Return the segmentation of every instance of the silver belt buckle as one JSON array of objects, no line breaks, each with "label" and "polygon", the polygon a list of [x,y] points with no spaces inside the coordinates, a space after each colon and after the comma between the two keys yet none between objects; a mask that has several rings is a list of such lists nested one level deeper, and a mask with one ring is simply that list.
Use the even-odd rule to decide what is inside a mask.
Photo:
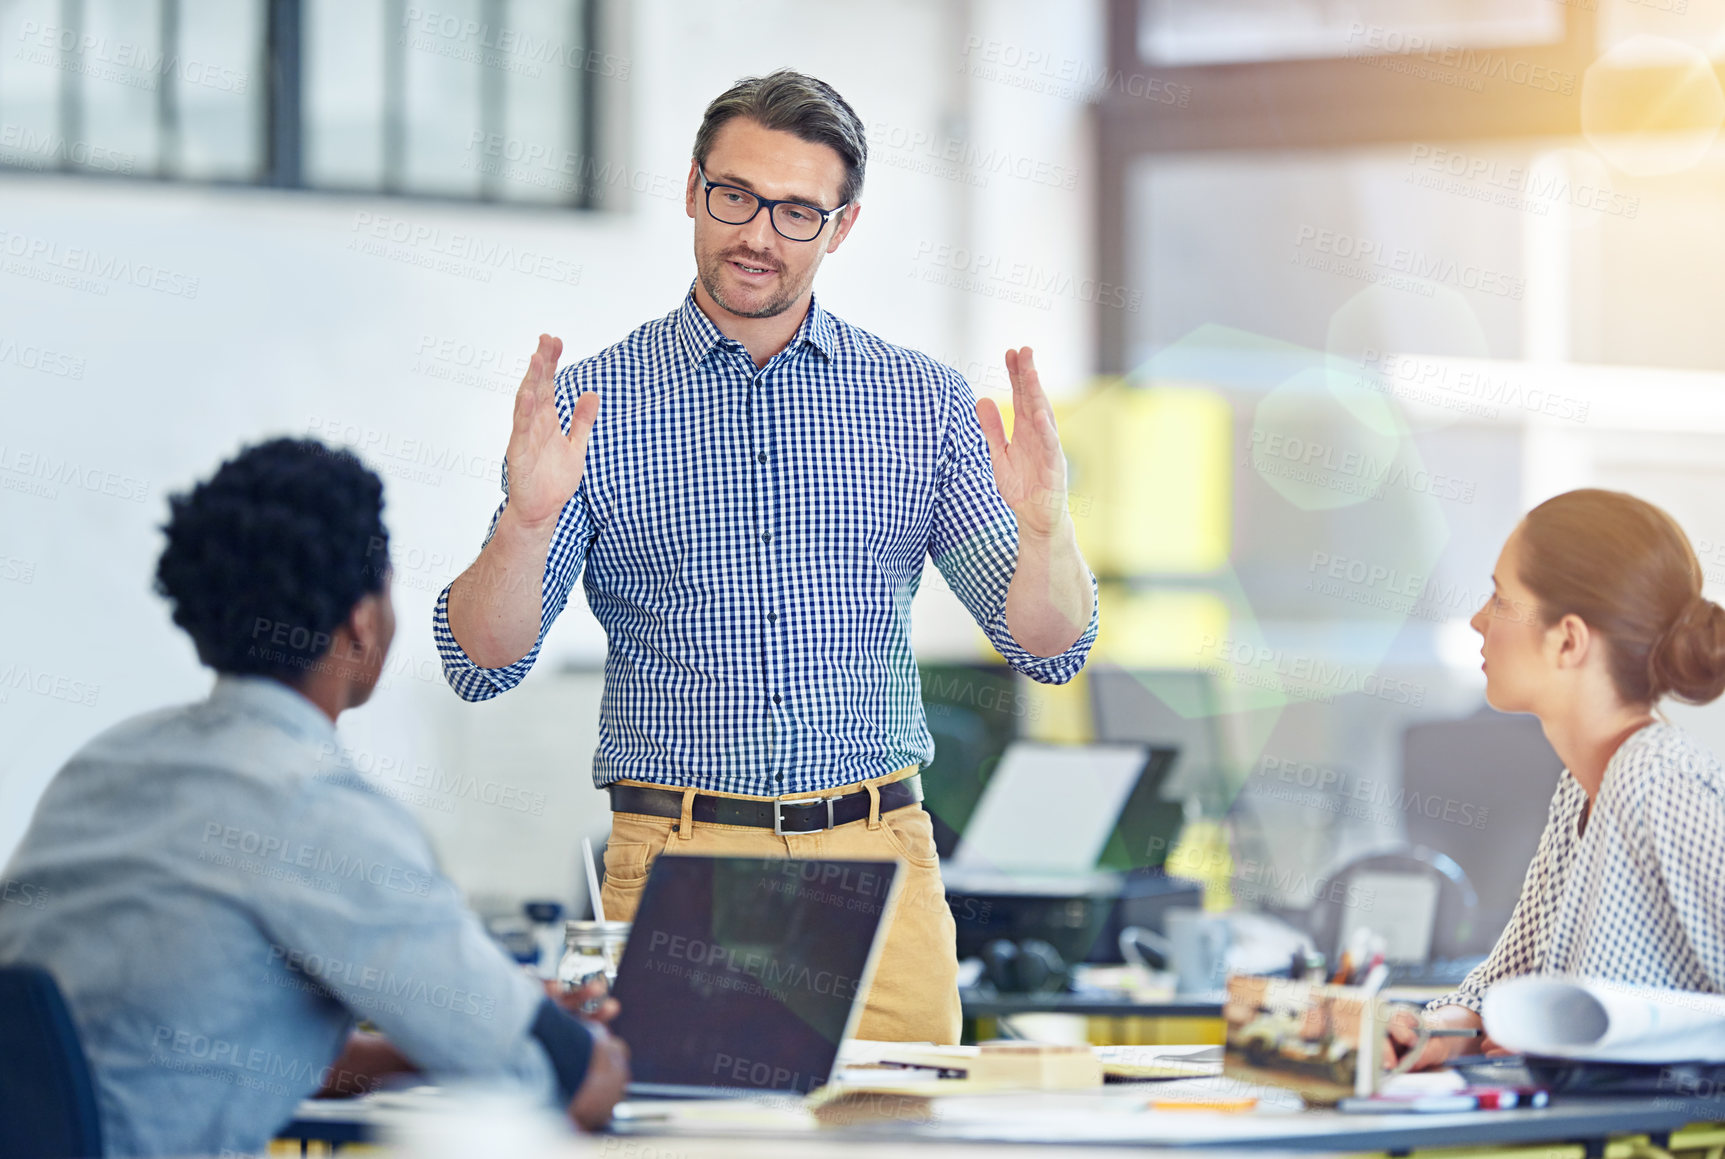
[{"label": "silver belt buckle", "polygon": [[[835,827],[834,812],[834,801],[839,798],[829,796],[824,798],[786,802],[778,798],[774,799],[773,817],[774,821],[773,830],[776,835],[783,836],[788,834],[782,827],[783,816],[782,809],[787,804],[796,807],[825,802],[827,817],[826,829],[830,830]],[[803,831],[798,831],[789,835],[796,835]]]}]

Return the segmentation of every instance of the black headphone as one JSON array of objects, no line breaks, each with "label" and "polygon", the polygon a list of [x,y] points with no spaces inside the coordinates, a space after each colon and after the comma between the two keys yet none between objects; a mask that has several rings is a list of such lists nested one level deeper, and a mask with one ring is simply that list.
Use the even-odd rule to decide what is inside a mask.
[{"label": "black headphone", "polygon": [[1040,939],[1028,938],[1018,942],[1007,939],[996,939],[983,946],[980,953],[985,975],[999,993],[1049,993],[1063,990],[1067,979],[1068,967],[1052,944]]}]

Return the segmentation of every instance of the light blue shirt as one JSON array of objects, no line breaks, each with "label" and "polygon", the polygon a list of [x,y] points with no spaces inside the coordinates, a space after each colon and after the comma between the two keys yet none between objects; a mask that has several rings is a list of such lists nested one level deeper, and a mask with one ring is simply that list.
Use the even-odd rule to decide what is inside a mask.
[{"label": "light blue shirt", "polygon": [[222,676],[207,701],[133,718],[100,735],[74,755],[49,786],[4,879],[13,884],[0,904],[0,963],[32,962],[53,973],[67,999],[93,1072],[106,1149],[109,1155],[183,1155],[262,1151],[301,1100],[323,1086],[357,1016],[371,1021],[422,1068],[442,1076],[519,1080],[549,1099],[554,1086],[550,1060],[529,1032],[544,991],[503,954],[434,863],[433,852],[413,818],[340,765],[333,723],[298,692],[267,678]]},{"label": "light blue shirt", "polygon": [[1098,629],[1093,576],[1091,618],[1076,642],[1057,656],[1037,657],[1013,639],[1004,611],[1020,548],[1016,517],[999,494],[969,385],[957,372],[916,351],[895,346],[830,314],[813,300],[797,336],[760,368],[700,310],[691,292],[679,309],[557,373],[556,404],[566,431],[578,395],[596,390],[602,396],[580,486],[559,516],[542,579],[540,639],[520,662],[493,670],[475,666],[448,629],[446,588],[434,610],[434,633],[448,683],[467,700],[492,698],[523,680],[578,577],[608,641],[594,778],[601,786],[621,778],[763,796],[830,790],[933,759],[911,640],[911,607],[929,558],[1008,665],[1040,683],[1065,683],[1081,669]]}]

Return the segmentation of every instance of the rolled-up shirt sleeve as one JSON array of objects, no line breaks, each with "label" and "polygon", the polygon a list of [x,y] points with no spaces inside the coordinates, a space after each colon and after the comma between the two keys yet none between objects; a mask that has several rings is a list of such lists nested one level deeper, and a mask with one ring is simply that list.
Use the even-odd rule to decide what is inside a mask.
[{"label": "rolled-up shirt sleeve", "polygon": [[1535,971],[1538,960],[1539,942],[1532,925],[1531,914],[1542,903],[1537,891],[1544,887],[1530,876],[1510,920],[1486,959],[1473,968],[1454,991],[1427,1002],[1426,1008],[1431,1011],[1447,1005],[1463,1006],[1477,1014],[1481,1012],[1486,991],[1498,982]]},{"label": "rolled-up shirt sleeve", "polygon": [[341,775],[283,822],[279,872],[257,876],[258,917],[272,943],[270,967],[298,984],[321,988],[356,1016],[373,1022],[413,1063],[436,1076],[515,1080],[546,1100],[558,1099],[570,1080],[568,1060],[552,1060],[536,1034],[545,996],[543,988],[505,955],[437,867],[429,846],[411,817],[354,778]]},{"label": "rolled-up shirt sleeve", "polygon": [[[541,582],[542,610],[538,637],[528,654],[512,664],[489,669],[474,663],[451,632],[448,616],[448,601],[452,584],[444,587],[434,604],[433,633],[446,681],[464,700],[483,701],[513,688],[522,681],[535,664],[549,628],[564,609],[570,593],[581,572],[593,534],[593,523],[583,484],[560,511]],[[559,379],[556,400],[565,434],[569,429],[573,408],[573,381],[566,374]],[[495,511],[482,546],[490,542],[508,502],[508,470],[506,461],[501,473],[503,500]],[[515,592],[489,592],[495,598],[510,598]]]},{"label": "rolled-up shirt sleeve", "polygon": [[1019,542],[1017,519],[1000,495],[994,481],[988,447],[974,412],[974,398],[967,382],[955,372],[947,371],[945,421],[937,477],[937,496],[929,552],[941,574],[1009,666],[1036,681],[1051,684],[1064,684],[1080,671],[1096,638],[1099,620],[1096,576],[1090,573],[1091,613],[1087,626],[1074,643],[1058,655],[1043,657],[1027,651],[1014,639],[1006,621],[1006,597],[1017,566]]}]

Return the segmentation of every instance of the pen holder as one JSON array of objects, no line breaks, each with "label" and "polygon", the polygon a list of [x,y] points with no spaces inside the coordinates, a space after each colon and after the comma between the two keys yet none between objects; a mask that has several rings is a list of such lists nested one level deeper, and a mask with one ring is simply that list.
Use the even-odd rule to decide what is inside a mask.
[{"label": "pen holder", "polygon": [[1226,1028],[1225,1072],[1238,1078],[1295,1090],[1312,1105],[1329,1106],[1344,1097],[1374,1095],[1385,1077],[1408,1070],[1430,1037],[1422,1023],[1414,1049],[1395,1067],[1386,1073],[1379,1068],[1394,1005],[1362,988],[1315,982],[1237,975],[1228,979],[1224,1009]]}]

